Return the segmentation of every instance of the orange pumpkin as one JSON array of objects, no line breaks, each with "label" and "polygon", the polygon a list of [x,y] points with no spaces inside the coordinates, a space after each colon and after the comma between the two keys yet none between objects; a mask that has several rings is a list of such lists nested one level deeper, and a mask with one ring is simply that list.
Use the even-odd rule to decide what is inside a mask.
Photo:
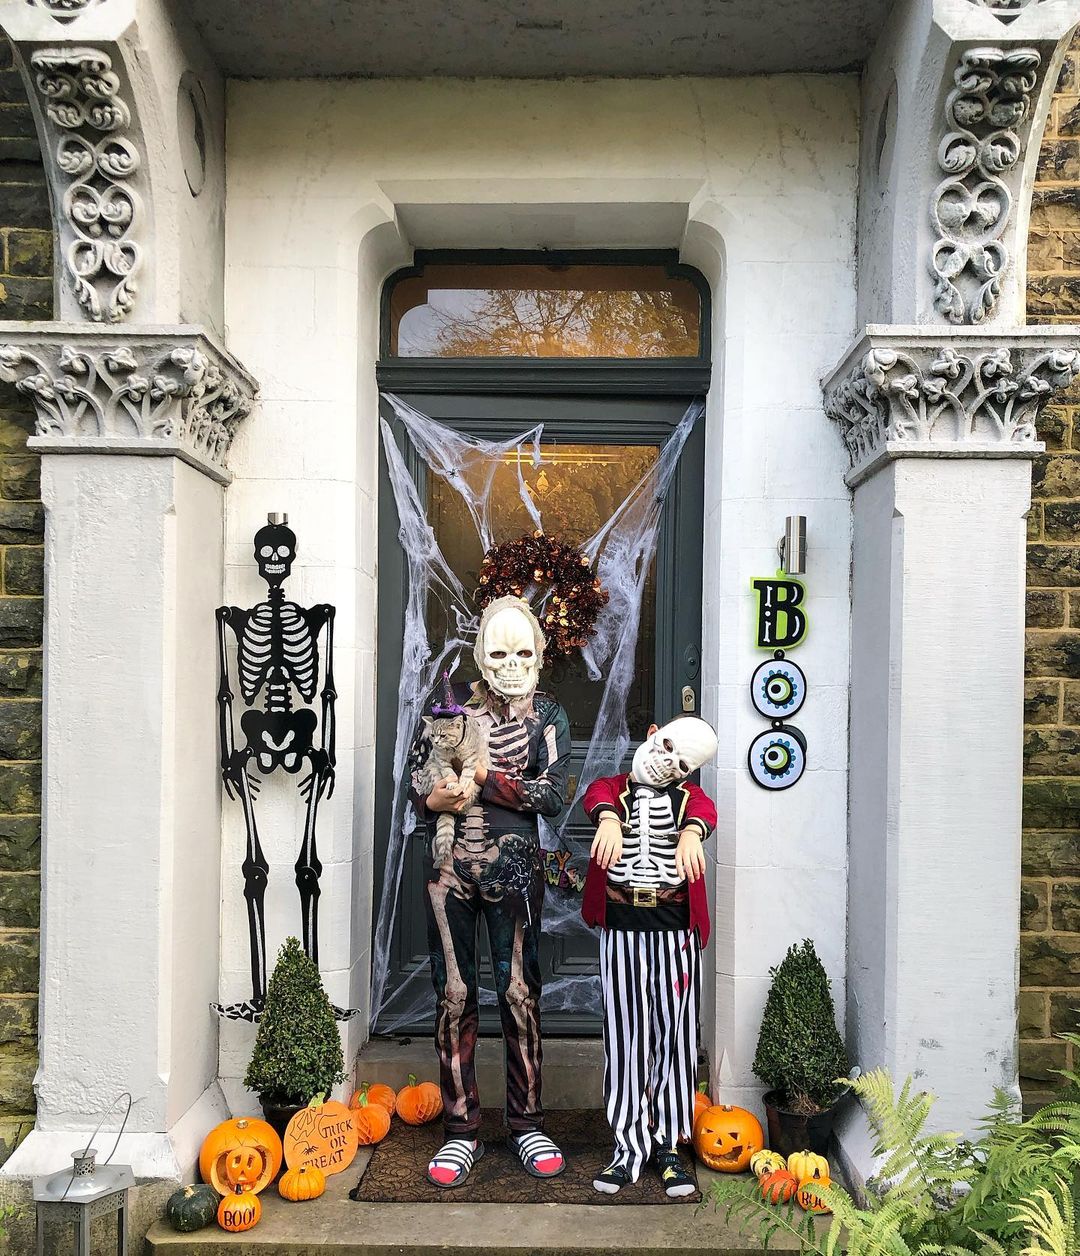
[{"label": "orange pumpkin", "polygon": [[355,1112],[336,1100],[323,1101],[321,1094],[293,1116],[286,1129],[284,1141],[284,1158],[290,1168],[313,1164],[327,1176],[340,1173],[350,1165],[355,1156],[359,1144]]},{"label": "orange pumpkin", "polygon": [[408,1085],[397,1094],[397,1112],[405,1122],[411,1125],[422,1125],[434,1119],[443,1112],[443,1103],[440,1089],[434,1082],[418,1082],[415,1074],[408,1074]]},{"label": "orange pumpkin", "polygon": [[367,1094],[361,1092],[359,1105],[351,1109],[355,1120],[359,1145],[366,1146],[380,1142],[388,1133],[391,1125],[391,1117],[384,1107],[378,1104],[368,1102]]},{"label": "orange pumpkin", "polygon": [[242,1146],[229,1151],[225,1158],[225,1176],[228,1183],[233,1189],[253,1190],[263,1167],[263,1157],[257,1148],[250,1146]]},{"label": "orange pumpkin", "polygon": [[693,1119],[695,1123],[698,1117],[706,1110],[712,1106],[712,1102],[707,1093],[707,1083],[703,1081],[697,1085],[694,1097],[694,1104]]},{"label": "orange pumpkin", "polygon": [[764,1147],[764,1135],[760,1123],[753,1114],[739,1107],[720,1105],[710,1107],[703,1111],[695,1123],[693,1141],[695,1151],[701,1161],[711,1169],[723,1172],[736,1173],[745,1171],[749,1166],[752,1155]]},{"label": "orange pumpkin", "polygon": [[805,1179],[799,1186],[796,1199],[800,1207],[807,1211],[818,1213],[830,1213],[831,1209],[824,1201],[820,1199],[817,1192],[831,1185],[831,1180],[827,1175]]},{"label": "orange pumpkin", "polygon": [[284,1199],[291,1202],[303,1202],[317,1198],[325,1192],[326,1180],[324,1173],[313,1165],[301,1165],[283,1173],[278,1183],[278,1193]]},{"label": "orange pumpkin", "polygon": [[231,1232],[243,1232],[254,1228],[261,1218],[261,1202],[256,1194],[238,1187],[234,1192],[225,1196],[218,1207],[217,1222],[222,1229]]},{"label": "orange pumpkin", "polygon": [[788,1203],[799,1189],[799,1181],[788,1169],[777,1169],[764,1174],[760,1180],[760,1188],[763,1199],[772,1204]]},{"label": "orange pumpkin", "polygon": [[201,1147],[199,1161],[200,1174],[204,1182],[209,1184],[221,1195],[228,1197],[233,1193],[233,1185],[228,1178],[228,1161],[233,1153],[242,1149],[251,1149],[260,1162],[259,1172],[250,1186],[251,1193],[258,1194],[277,1176],[282,1160],[282,1145],[279,1136],[267,1122],[256,1118],[237,1118],[220,1123],[208,1134]]},{"label": "orange pumpkin", "polygon": [[381,1083],[370,1084],[365,1081],[354,1095],[349,1107],[355,1109],[360,1106],[361,1096],[366,1095],[369,1103],[384,1107],[390,1116],[394,1115],[396,1109],[397,1095],[393,1088]]}]

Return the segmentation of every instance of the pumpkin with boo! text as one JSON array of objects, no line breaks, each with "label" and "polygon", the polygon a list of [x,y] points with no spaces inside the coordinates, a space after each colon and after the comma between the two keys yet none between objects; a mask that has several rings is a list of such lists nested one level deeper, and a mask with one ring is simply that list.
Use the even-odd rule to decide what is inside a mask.
[{"label": "pumpkin with boo! text", "polygon": [[781,1168],[768,1171],[760,1178],[760,1189],[762,1197],[768,1202],[776,1204],[789,1202],[800,1188],[798,1180],[787,1168]]},{"label": "pumpkin with boo! text", "polygon": [[831,1179],[827,1176],[814,1178],[808,1178],[800,1184],[796,1197],[797,1202],[803,1210],[818,1213],[831,1213],[830,1207],[818,1197],[817,1192],[826,1188],[831,1185]]},{"label": "pumpkin with boo! text", "polygon": [[361,1106],[361,1097],[366,1095],[368,1103],[377,1105],[385,1108],[388,1114],[392,1117],[396,1111],[397,1093],[390,1086],[380,1083],[370,1084],[365,1081],[354,1095],[349,1107],[356,1109]]},{"label": "pumpkin with boo! text", "polygon": [[326,1180],[324,1173],[313,1165],[301,1165],[283,1173],[278,1183],[278,1193],[284,1199],[290,1202],[305,1202],[319,1197],[325,1192]]},{"label": "pumpkin with boo! text", "polygon": [[444,1110],[440,1088],[432,1082],[417,1083],[416,1074],[409,1074],[408,1080],[409,1084],[397,1094],[397,1113],[409,1125],[422,1125],[436,1118]]},{"label": "pumpkin with boo! text", "polygon": [[752,1155],[764,1147],[764,1134],[760,1123],[753,1114],[742,1108],[725,1105],[717,1105],[706,1109],[695,1122],[693,1138],[694,1149],[700,1160],[709,1168],[720,1172],[741,1173],[749,1167]]},{"label": "pumpkin with boo! text", "polygon": [[218,1225],[224,1230],[233,1233],[251,1230],[260,1221],[262,1206],[258,1196],[249,1190],[238,1190],[222,1199],[217,1214]]},{"label": "pumpkin with boo! text", "polygon": [[222,1122],[208,1134],[201,1147],[199,1159],[200,1176],[221,1196],[231,1196],[234,1191],[228,1177],[228,1162],[233,1153],[245,1149],[251,1149],[260,1165],[257,1176],[250,1186],[251,1193],[257,1194],[273,1181],[280,1169],[282,1157],[282,1144],[277,1132],[262,1119],[242,1117]]},{"label": "pumpkin with boo! text", "polygon": [[190,1233],[201,1229],[214,1221],[219,1204],[219,1196],[212,1186],[205,1184],[186,1185],[171,1195],[166,1206],[166,1215],[174,1230],[181,1233]]},{"label": "pumpkin with boo! text", "polygon": [[336,1100],[324,1100],[320,1094],[307,1108],[302,1109],[292,1117],[286,1129],[284,1140],[284,1158],[290,1169],[305,1165],[314,1165],[327,1176],[340,1173],[350,1165],[356,1154],[359,1143],[355,1112]]}]

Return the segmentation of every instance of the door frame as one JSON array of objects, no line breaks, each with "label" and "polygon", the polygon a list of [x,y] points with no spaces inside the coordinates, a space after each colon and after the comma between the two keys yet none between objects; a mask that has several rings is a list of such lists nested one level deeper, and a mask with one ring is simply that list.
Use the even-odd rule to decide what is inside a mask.
[{"label": "door frame", "polygon": [[[540,253],[511,250],[417,250],[413,267],[398,269],[384,281],[380,306],[380,358],[375,367],[379,392],[452,396],[456,398],[506,396],[510,401],[526,397],[663,400],[705,398],[711,380],[710,335],[712,312],[709,284],[698,270],[680,263],[675,252],[600,250]],[[418,274],[426,264],[462,262],[509,263],[667,264],[670,273],[692,279],[702,296],[700,356],[675,359],[388,358],[390,294],[395,281]],[[389,744],[384,730],[396,728],[397,687],[386,683],[387,669],[397,678],[401,663],[400,619],[407,594],[407,574],[398,537],[397,513],[383,455],[380,459],[377,519],[378,588],[375,717],[376,748]],[[684,449],[671,493],[680,499],[680,509],[662,523],[657,540],[657,606],[668,592],[660,577],[686,543],[700,548],[701,536],[684,537],[679,530],[704,517],[704,474],[684,475],[695,455],[704,462],[704,415]],[[373,845],[372,954],[384,876],[386,851],[376,835]],[[700,564],[679,576],[680,592],[701,606],[702,572]],[[670,617],[657,615],[657,657],[674,657],[675,642],[668,640]],[[589,433],[598,443],[625,439],[626,427],[598,422]],[[675,426],[655,419],[651,427],[641,423],[634,433],[661,444]],[[472,420],[467,433],[489,439],[502,436],[500,420]],[[676,715],[674,691],[662,697],[660,672],[656,675],[657,718]],[[374,783],[376,827],[388,808],[378,769]],[[415,479],[422,461],[406,444],[402,456]],[[695,683],[701,710],[700,628],[698,624]],[[399,445],[404,426],[384,413],[380,396],[380,417],[389,417]],[[397,957],[406,964],[426,962],[424,955]],[[544,429],[558,435],[559,422],[548,419]],[[438,420],[463,431],[452,417]]]}]

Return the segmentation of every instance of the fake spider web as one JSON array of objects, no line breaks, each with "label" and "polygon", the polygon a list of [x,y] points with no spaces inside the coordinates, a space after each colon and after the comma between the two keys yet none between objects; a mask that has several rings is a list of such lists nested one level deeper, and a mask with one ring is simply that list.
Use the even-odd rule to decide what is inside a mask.
[{"label": "fake spider web", "polygon": [[[470,657],[480,617],[470,590],[464,587],[442,553],[390,424],[380,419],[382,441],[399,520],[399,538],[407,566],[407,591],[393,769],[394,786],[387,851],[374,937],[371,1001],[373,1027],[386,1034],[434,1017],[435,1001],[427,960],[390,983],[391,946],[400,905],[406,843],[413,839],[417,821],[408,798],[408,757],[420,721],[445,669],[452,673],[461,657]],[[655,551],[663,506],[683,447],[705,407],[699,400],[690,405],[649,468],[617,509],[581,547],[609,595],[588,645],[581,651],[590,681],[604,686],[575,796],[556,824],[539,816],[541,844],[558,866],[568,865],[584,877],[590,841],[575,840],[567,832],[570,816],[591,780],[618,772],[630,743],[625,704],[633,679],[644,587]],[[504,441],[489,441],[463,435],[431,419],[392,394],[383,394],[428,469],[461,497],[485,553],[492,545],[492,504],[495,475],[500,465],[515,464],[519,502],[537,530],[543,530],[542,513],[526,487],[523,467],[540,468],[542,424]],[[541,1010],[583,1015],[599,1008],[599,976],[571,975],[544,982]],[[541,929],[547,937],[583,938],[591,932],[580,918],[580,893],[547,884]],[[427,611],[433,597],[442,605],[446,628],[441,641],[432,641]],[[495,1006],[496,994],[480,973],[480,1006]],[[541,616],[548,594],[538,593],[528,601]]]}]

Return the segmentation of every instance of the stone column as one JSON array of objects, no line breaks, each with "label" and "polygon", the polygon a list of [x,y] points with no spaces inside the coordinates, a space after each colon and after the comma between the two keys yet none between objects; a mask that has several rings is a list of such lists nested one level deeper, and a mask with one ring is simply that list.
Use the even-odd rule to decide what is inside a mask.
[{"label": "stone column", "polygon": [[46,694],[43,805],[43,938],[37,1127],[3,1168],[7,1179],[57,1169],[116,1095],[129,1089],[135,1101],[120,1159],[133,1162],[137,1176],[177,1178],[191,1167],[200,1134],[227,1111],[217,1087],[217,1022],[208,1005],[217,997],[220,827],[217,778],[215,617],[222,591],[225,457],[237,425],[250,411],[255,383],[234,360],[197,328],[181,327],[122,332],[53,324],[10,324],[2,330],[0,374],[35,402],[46,520]]},{"label": "stone column", "polygon": [[[998,1087],[1016,1091],[1016,1005],[1021,794],[1026,513],[1030,504],[1030,460],[1042,450],[1035,427],[1042,405],[1080,371],[1074,336],[1067,328],[1018,329],[1010,333],[919,327],[870,327],[826,383],[826,409],[840,427],[853,462],[848,481],[854,490],[847,1024],[852,1061],[865,1069],[885,1065],[898,1082],[910,1074],[939,1097],[932,1119],[938,1128],[972,1130]],[[869,1160],[864,1128],[850,1122],[848,1153],[865,1167]]]}]

